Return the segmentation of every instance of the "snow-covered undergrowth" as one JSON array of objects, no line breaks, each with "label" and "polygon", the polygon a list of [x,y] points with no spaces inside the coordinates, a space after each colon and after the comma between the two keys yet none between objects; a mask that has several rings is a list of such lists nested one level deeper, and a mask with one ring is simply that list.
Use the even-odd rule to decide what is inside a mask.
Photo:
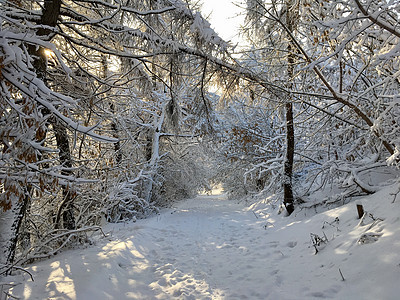
[{"label": "snow-covered undergrowth", "polygon": [[130,224],[114,224],[105,226],[106,238],[98,238],[92,247],[66,251],[48,260],[34,263],[28,269],[35,281],[25,272],[1,280],[9,284],[2,287],[10,294],[21,299],[313,299],[321,298],[336,299],[398,299],[400,292],[400,198],[398,183],[384,188],[375,194],[359,200],[367,213],[361,221],[358,216],[355,202],[310,217],[300,212],[290,217],[277,215],[264,200],[248,207],[226,199],[224,195],[202,195],[195,199],[182,202],[173,209],[163,211],[160,215]]}]

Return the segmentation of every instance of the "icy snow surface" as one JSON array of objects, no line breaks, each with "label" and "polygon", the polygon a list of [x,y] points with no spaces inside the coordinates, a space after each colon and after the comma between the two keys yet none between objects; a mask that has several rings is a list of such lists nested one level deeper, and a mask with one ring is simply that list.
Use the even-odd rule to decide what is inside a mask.
[{"label": "icy snow surface", "polygon": [[[249,208],[226,199],[224,195],[201,196],[181,203],[155,217],[130,224],[106,225],[105,230],[108,235],[89,248],[66,251],[46,261],[37,262],[28,268],[35,278],[33,283],[27,275],[15,275],[7,280],[17,283],[25,276],[25,280],[14,287],[12,294],[23,299],[272,299],[400,299],[400,193],[393,203],[398,186],[394,185],[360,201],[369,214],[360,223],[354,202],[336,209],[308,217],[300,210],[296,216],[284,217],[275,213],[268,214],[264,202],[257,203]],[[311,233],[328,241],[319,245],[317,254],[310,237]]]}]

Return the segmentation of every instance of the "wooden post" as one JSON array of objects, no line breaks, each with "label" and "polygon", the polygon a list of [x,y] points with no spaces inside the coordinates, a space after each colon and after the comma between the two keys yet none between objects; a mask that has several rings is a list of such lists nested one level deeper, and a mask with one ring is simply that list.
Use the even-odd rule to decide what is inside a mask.
[{"label": "wooden post", "polygon": [[364,210],[362,205],[360,204],[358,204],[356,205],[358,213],[358,218],[361,219],[364,214]]}]

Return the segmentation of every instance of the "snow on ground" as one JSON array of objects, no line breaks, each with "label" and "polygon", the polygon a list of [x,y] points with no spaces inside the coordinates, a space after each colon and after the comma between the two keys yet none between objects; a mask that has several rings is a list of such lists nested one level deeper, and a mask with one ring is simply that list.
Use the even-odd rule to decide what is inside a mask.
[{"label": "snow on ground", "polygon": [[[354,202],[336,209],[310,217],[301,216],[302,211],[288,218],[275,214],[269,214],[262,202],[255,204],[249,208],[229,200],[223,195],[204,195],[178,204],[175,209],[165,211],[155,217],[130,224],[108,225],[105,229],[108,235],[89,248],[66,251],[48,260],[34,263],[29,269],[35,278],[33,283],[26,274],[7,278],[17,284],[9,293],[23,299],[238,299],[400,299],[400,193],[394,201],[398,186],[394,185],[361,200],[365,210],[371,213],[360,224]],[[318,254],[311,241],[311,233],[327,242],[317,246]]]}]

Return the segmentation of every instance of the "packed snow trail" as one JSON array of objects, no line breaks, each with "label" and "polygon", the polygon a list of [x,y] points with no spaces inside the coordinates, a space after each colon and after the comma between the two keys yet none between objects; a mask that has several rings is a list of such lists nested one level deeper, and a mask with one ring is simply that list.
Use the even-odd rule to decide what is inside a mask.
[{"label": "packed snow trail", "polygon": [[[271,255],[278,260],[283,258],[282,253],[276,249],[278,242],[266,242],[263,238],[264,229],[257,223],[255,213],[244,209],[244,205],[227,200],[223,194],[219,196],[201,196],[178,204],[175,209],[163,213],[156,217],[124,225],[110,225],[112,231],[108,233],[110,241],[100,249],[96,247],[80,250],[67,251],[55,257],[53,263],[40,262],[33,270],[39,273],[45,272],[49,276],[39,278],[25,287],[24,298],[40,299],[44,296],[50,299],[192,299],[266,299],[268,295],[275,299],[274,294],[279,295],[279,289],[271,290],[267,281],[271,281],[274,286],[280,284],[279,271],[270,265]],[[270,250],[266,257],[265,253],[266,247]]]},{"label": "packed snow trail", "polygon": [[[398,215],[400,201],[391,203],[393,190],[389,189],[364,201],[366,209],[381,219],[367,220],[361,226],[355,215],[354,203],[308,218],[285,217],[265,214],[265,204],[248,208],[227,199],[223,196],[203,196],[176,204],[175,208],[163,212],[158,216],[128,224],[109,224],[104,228],[109,237],[100,239],[89,248],[66,251],[46,261],[37,262],[28,268],[35,278],[33,283],[26,274],[15,276],[16,286],[9,292],[22,299],[79,299],[86,300],[119,299],[256,299],[287,300],[328,298],[333,299],[398,299],[400,288],[398,281],[400,277],[400,219]],[[310,232],[327,235],[329,242],[316,256],[310,240]],[[362,236],[372,239],[360,243]],[[17,284],[22,275],[26,281]]]}]

